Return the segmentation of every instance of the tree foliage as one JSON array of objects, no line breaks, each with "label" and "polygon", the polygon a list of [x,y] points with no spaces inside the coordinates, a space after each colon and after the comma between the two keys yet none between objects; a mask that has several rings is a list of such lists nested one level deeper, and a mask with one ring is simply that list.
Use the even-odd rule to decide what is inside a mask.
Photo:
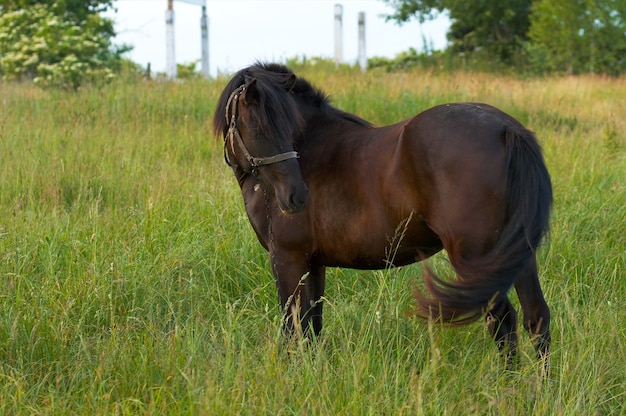
[{"label": "tree foliage", "polygon": [[3,12],[8,12],[28,9],[30,7],[42,5],[47,6],[52,13],[58,16],[68,15],[73,20],[78,22],[86,20],[89,15],[106,11],[112,7],[112,0],[0,0],[0,7]]},{"label": "tree foliage", "polygon": [[532,14],[532,24],[529,31],[530,44],[526,46],[530,57],[541,70],[569,73],[595,72],[617,74],[626,71],[626,2],[619,0],[538,0],[533,3]]},{"label": "tree foliage", "polygon": [[453,51],[459,53],[469,53],[479,51],[484,51],[490,59],[506,62],[511,61],[513,56],[527,38],[527,32],[530,25],[529,18],[530,14],[531,0],[385,0],[397,11],[388,18],[401,23],[416,17],[421,21],[433,18],[446,10],[452,22],[448,35]]},{"label": "tree foliage", "polygon": [[387,16],[390,19],[394,20],[399,23],[407,22],[413,18],[417,18],[421,22],[434,18],[440,13],[449,8],[446,4],[446,0],[383,0],[387,3],[395,10],[394,14]]},{"label": "tree foliage", "polygon": [[111,40],[114,35],[113,22],[100,16],[98,12],[110,7],[110,1],[80,0],[51,1],[17,0],[0,0],[2,11],[0,18],[0,73],[4,79],[30,79],[43,86],[58,86],[75,89],[86,82],[101,82],[111,79],[121,60],[121,54],[129,49],[126,47],[116,48],[112,46]]},{"label": "tree foliage", "polygon": [[626,1],[622,0],[384,0],[396,10],[389,18],[401,23],[415,17],[422,21],[430,19],[445,11],[452,21],[448,36],[451,52],[458,54],[482,54],[485,60],[513,65],[522,61],[531,63],[531,69],[540,72],[562,72],[569,73],[594,72],[616,74],[626,71]]}]

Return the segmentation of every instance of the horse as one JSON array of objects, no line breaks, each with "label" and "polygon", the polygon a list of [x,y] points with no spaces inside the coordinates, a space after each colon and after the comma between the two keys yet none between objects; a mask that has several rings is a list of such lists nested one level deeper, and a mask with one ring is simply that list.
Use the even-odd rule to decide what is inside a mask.
[{"label": "horse", "polygon": [[217,103],[213,119],[214,135],[223,137],[223,154],[240,187],[248,217],[261,245],[268,251],[284,319],[283,332],[315,338],[321,333],[326,266],[359,269],[383,269],[421,261],[444,249],[456,276],[442,279],[426,266],[423,275],[425,291],[416,289],[416,316],[455,326],[483,319],[500,352],[510,365],[517,354],[517,313],[506,294],[514,285],[523,313],[523,325],[530,335],[538,358],[547,360],[550,347],[550,310],[544,298],[538,278],[536,251],[548,230],[553,195],[550,177],[535,135],[513,117],[489,105],[480,103],[450,103],[432,107],[409,119],[378,128],[359,117],[331,106],[328,96],[282,64],[258,62],[235,73],[225,87]]}]

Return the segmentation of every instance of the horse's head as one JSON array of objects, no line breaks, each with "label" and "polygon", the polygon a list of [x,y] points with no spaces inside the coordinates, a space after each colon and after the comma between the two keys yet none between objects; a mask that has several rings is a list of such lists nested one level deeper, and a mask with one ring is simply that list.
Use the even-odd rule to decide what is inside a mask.
[{"label": "horse's head", "polygon": [[298,161],[299,155],[294,149],[294,139],[301,133],[302,122],[292,98],[282,85],[270,82],[271,78],[259,80],[255,77],[240,85],[228,94],[228,87],[224,92],[216,113],[215,120],[219,117],[217,112],[221,112],[223,123],[215,123],[216,130],[221,130],[224,135],[224,154],[228,164],[256,177],[266,191],[271,190],[276,196],[280,209],[286,213],[298,213],[306,207],[308,200],[308,190],[302,178]]}]

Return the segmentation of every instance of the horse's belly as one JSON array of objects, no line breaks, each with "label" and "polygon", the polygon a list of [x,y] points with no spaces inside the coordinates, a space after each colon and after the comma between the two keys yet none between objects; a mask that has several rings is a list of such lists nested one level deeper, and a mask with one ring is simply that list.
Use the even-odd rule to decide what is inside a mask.
[{"label": "horse's belly", "polygon": [[336,233],[333,239],[327,239],[321,250],[320,260],[323,265],[359,269],[381,269],[415,263],[433,255],[442,249],[442,244],[439,238],[426,225],[415,225],[404,229],[391,227],[386,230],[379,230],[374,227],[363,227],[352,232]]}]

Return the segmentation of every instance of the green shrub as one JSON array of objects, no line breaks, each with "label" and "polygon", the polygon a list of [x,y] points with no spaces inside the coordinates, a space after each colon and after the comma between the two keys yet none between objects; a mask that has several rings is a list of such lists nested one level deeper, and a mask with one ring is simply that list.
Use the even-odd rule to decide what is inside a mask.
[{"label": "green shrub", "polygon": [[6,13],[0,16],[0,73],[5,80],[30,80],[42,86],[53,86],[74,89],[85,83],[97,83],[106,82],[114,77],[114,73],[119,67],[122,53],[127,51],[129,47],[112,48],[111,38],[114,34],[111,21],[96,14],[88,14],[85,20],[77,22],[68,14],[61,16],[55,14],[49,6],[37,5],[31,7]]}]

